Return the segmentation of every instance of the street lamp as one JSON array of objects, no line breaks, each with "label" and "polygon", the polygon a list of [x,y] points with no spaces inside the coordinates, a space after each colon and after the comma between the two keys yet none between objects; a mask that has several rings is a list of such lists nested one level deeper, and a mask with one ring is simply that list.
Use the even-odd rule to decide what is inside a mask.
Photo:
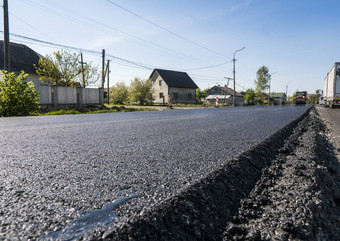
[{"label": "street lamp", "polygon": [[235,57],[235,54],[240,51],[241,51],[246,47],[242,47],[244,48],[238,50],[234,52],[233,59],[233,105],[234,107],[236,102],[236,98],[235,93],[236,95],[235,86],[235,82],[236,84],[235,79],[235,59],[236,61]]}]

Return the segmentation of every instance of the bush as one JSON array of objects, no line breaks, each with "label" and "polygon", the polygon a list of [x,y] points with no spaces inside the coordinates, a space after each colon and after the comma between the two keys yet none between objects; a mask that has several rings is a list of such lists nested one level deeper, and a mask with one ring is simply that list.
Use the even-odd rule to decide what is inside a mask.
[{"label": "bush", "polygon": [[38,104],[39,98],[39,93],[35,92],[35,86],[33,82],[26,82],[28,74],[25,74],[23,71],[18,74],[13,72],[2,71],[3,76],[0,81],[0,117],[17,116],[25,116],[35,113],[39,108]]}]

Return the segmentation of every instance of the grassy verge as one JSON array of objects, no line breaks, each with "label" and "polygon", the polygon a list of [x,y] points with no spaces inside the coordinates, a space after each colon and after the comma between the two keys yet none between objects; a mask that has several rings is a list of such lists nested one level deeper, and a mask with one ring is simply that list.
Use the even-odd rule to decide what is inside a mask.
[{"label": "grassy verge", "polygon": [[143,108],[120,108],[118,109],[105,109],[91,110],[83,112],[81,112],[77,110],[66,110],[62,109],[62,110],[51,111],[44,113],[40,113],[37,115],[42,116],[61,115],[66,115],[85,114],[91,114],[110,113],[127,112],[146,111],[153,111],[157,109]]}]

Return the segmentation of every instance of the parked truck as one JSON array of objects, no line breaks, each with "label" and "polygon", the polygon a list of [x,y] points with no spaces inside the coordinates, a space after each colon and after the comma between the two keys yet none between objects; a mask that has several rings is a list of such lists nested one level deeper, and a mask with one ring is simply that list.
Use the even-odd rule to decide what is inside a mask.
[{"label": "parked truck", "polygon": [[323,98],[324,106],[334,108],[332,107],[340,106],[340,62],[336,62],[330,71],[329,71],[324,80],[324,85]]}]

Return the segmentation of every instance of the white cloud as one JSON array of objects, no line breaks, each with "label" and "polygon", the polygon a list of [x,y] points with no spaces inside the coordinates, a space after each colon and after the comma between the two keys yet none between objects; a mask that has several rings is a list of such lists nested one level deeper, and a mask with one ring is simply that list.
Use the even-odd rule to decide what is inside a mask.
[{"label": "white cloud", "polygon": [[230,11],[236,11],[242,8],[246,8],[247,7],[251,4],[253,0],[248,0],[248,1],[235,5],[231,7]]}]

